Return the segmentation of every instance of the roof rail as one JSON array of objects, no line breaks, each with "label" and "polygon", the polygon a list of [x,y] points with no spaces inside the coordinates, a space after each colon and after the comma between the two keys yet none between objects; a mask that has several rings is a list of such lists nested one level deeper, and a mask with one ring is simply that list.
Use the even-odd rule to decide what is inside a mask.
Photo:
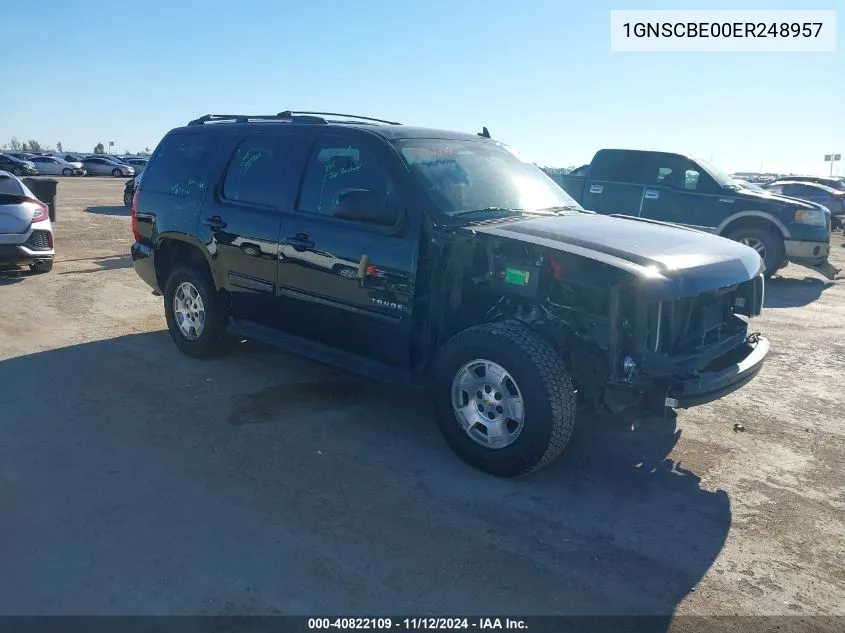
[{"label": "roof rail", "polygon": [[279,113],[277,116],[284,118],[296,115],[305,115],[328,116],[344,117],[350,119],[355,119],[363,121],[369,121],[393,125],[401,125],[401,123],[377,118],[348,114],[328,112],[296,111],[287,110]]},{"label": "roof rail", "polygon": [[294,116],[289,111],[271,115],[208,114],[191,121],[187,124],[190,126],[202,125],[206,123],[217,122],[226,122],[245,123],[251,121],[287,121],[305,123],[327,124],[327,122],[324,118],[315,116]]}]

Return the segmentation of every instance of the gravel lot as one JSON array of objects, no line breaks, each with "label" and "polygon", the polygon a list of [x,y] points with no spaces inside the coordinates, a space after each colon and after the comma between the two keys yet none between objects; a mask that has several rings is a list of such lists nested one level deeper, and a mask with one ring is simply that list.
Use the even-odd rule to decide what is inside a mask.
[{"label": "gravel lot", "polygon": [[[501,481],[465,467],[440,438],[425,397],[393,390],[259,345],[245,343],[229,357],[208,362],[181,356],[165,330],[162,303],[134,273],[127,253],[131,239],[129,212],[121,205],[123,179],[61,179],[56,230],[57,264],[49,275],[0,270],[0,570],[2,614],[474,613],[479,614],[845,614],[845,337],[845,285],[792,265],[767,286],[767,310],[755,327],[771,338],[774,350],[758,379],[722,401],[666,417],[605,417],[582,411],[570,447],[554,465],[530,477]],[[845,267],[845,243],[838,233],[832,246],[834,263]]]}]

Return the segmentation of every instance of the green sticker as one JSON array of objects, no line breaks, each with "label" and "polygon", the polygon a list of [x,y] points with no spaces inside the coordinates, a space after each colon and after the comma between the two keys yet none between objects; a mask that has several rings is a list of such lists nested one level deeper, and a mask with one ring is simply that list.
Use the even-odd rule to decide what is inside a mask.
[{"label": "green sticker", "polygon": [[529,271],[522,270],[511,268],[506,268],[505,273],[505,283],[517,285],[525,285],[528,283],[529,275]]}]

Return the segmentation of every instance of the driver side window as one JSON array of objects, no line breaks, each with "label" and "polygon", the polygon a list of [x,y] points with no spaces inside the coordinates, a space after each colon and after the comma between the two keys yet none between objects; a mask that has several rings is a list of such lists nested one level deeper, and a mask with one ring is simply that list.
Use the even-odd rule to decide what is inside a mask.
[{"label": "driver side window", "polygon": [[299,211],[323,215],[333,215],[338,195],[352,190],[361,189],[373,191],[384,203],[384,207],[390,207],[394,193],[393,185],[387,173],[372,153],[355,140],[334,136],[326,136],[318,141],[313,150],[305,171],[298,206]]}]

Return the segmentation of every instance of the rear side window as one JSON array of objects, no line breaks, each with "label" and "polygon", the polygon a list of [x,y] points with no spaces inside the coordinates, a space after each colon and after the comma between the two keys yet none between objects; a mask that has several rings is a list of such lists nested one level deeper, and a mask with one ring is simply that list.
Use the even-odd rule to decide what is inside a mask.
[{"label": "rear side window", "polygon": [[645,168],[648,161],[648,155],[640,152],[622,151],[599,151],[590,166],[590,175],[592,180],[597,180],[638,184],[645,184]]},{"label": "rear side window", "polygon": [[17,179],[6,177],[0,177],[0,193],[4,194],[23,195],[24,193],[23,189]]},{"label": "rear side window", "polygon": [[255,134],[244,139],[237,147],[227,167],[222,193],[226,200],[276,207],[280,206],[283,176],[287,170],[295,144],[295,136],[287,134]]},{"label": "rear side window", "polygon": [[392,184],[387,174],[374,155],[354,140],[329,136],[321,139],[314,148],[305,171],[298,207],[300,211],[329,215],[333,213],[336,197],[343,192],[355,189],[367,189],[375,192],[384,198],[386,206],[390,206],[390,199],[394,192]]},{"label": "rear side window", "polygon": [[207,186],[207,177],[203,169],[203,159],[208,155],[211,138],[206,134],[177,134],[168,135],[161,143],[145,170],[144,189],[176,196],[201,196]]}]

